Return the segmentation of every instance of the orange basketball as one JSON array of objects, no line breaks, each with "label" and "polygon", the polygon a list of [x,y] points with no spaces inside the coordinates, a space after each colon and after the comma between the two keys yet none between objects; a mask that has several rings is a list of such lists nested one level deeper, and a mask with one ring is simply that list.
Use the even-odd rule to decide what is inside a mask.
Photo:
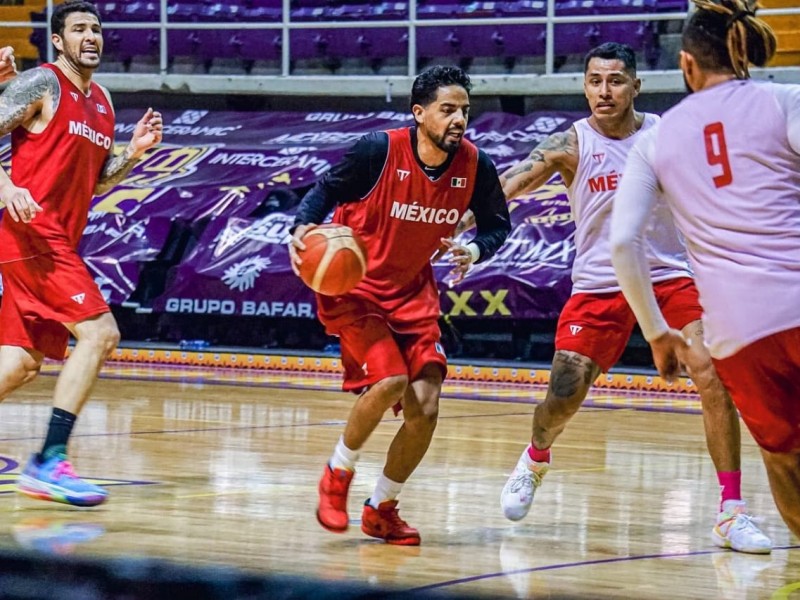
[{"label": "orange basketball", "polygon": [[333,296],[343,294],[354,288],[365,276],[367,265],[367,256],[365,244],[349,227],[332,223],[321,225],[310,230],[301,238],[307,250],[297,252],[303,263],[299,267],[301,280],[312,289],[321,294]]}]

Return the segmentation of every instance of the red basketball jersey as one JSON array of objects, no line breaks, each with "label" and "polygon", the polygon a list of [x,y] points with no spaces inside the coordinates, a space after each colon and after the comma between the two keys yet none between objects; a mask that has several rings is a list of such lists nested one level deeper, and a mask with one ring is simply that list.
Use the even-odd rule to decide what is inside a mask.
[{"label": "red basketball jersey", "polygon": [[401,332],[413,330],[418,320],[439,318],[439,298],[430,258],[441,245],[440,238],[450,236],[471,201],[477,172],[478,149],[471,143],[463,139],[446,172],[436,182],[430,179],[415,158],[409,128],[388,130],[389,143],[386,161],[382,172],[375,186],[363,200],[338,205],[332,221],[351,227],[365,242],[368,255],[367,273],[361,283],[347,295],[332,297],[318,296],[319,317],[332,334],[359,316],[352,313],[353,302],[365,301],[378,309],[394,329]]},{"label": "red basketball jersey", "polygon": [[67,78],[57,66],[48,64],[42,66],[55,72],[60,88],[60,100],[52,120],[41,133],[32,133],[20,126],[11,132],[12,160],[11,179],[16,186],[28,189],[34,200],[44,209],[29,224],[13,222],[6,210],[0,225],[0,262],[13,261],[63,249],[76,250],[88,218],[89,205],[102,169],[113,143],[114,127],[113,111],[106,94],[97,84],[91,83],[89,94],[85,94]]}]

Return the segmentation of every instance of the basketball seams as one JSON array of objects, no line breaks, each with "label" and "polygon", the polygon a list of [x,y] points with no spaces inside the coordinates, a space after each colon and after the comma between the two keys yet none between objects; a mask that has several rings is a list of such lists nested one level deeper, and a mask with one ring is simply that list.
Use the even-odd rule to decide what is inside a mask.
[{"label": "basketball seams", "polygon": [[[355,235],[349,227],[333,224],[313,229],[304,236],[309,254],[306,268],[301,267],[304,281],[315,291],[328,295],[337,295],[348,292],[363,276],[367,268],[366,252],[363,244]],[[353,259],[357,261],[359,273],[355,273],[356,264]],[[313,274],[308,266],[314,268]]]}]

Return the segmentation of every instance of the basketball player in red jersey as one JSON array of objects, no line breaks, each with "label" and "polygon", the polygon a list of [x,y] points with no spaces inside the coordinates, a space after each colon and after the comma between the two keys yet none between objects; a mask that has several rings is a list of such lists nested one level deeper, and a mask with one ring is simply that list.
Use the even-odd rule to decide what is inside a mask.
[{"label": "basketball player in red jersey", "polygon": [[88,397],[103,364],[120,339],[116,323],[94,281],[76,251],[88,217],[90,198],[122,181],[143,154],[162,140],[162,116],[150,108],[137,124],[130,142],[121,155],[113,155],[114,112],[107,90],[91,81],[104,49],[100,18],[95,6],[84,1],[57,5],[52,15],[52,42],[59,54],[55,62],[24,72],[12,81],[0,97],[0,135],[11,132],[12,175],[0,169],[0,197],[7,207],[0,226],[0,268],[4,285],[0,319],[0,400],[35,378],[45,357],[63,360],[70,332],[78,340],[55,385],[53,413],[42,451],[32,456],[19,480],[18,491],[33,497],[82,506],[101,504],[108,492],[77,477],[66,457],[67,443],[76,418]]},{"label": "basketball player in red jersey", "polygon": [[[502,245],[510,230],[509,215],[496,171],[489,157],[463,138],[468,123],[470,80],[458,67],[436,66],[421,73],[412,84],[411,105],[415,126],[368,134],[358,141],[340,164],[332,168],[302,200],[289,250],[296,271],[300,261],[295,249],[303,249],[302,236],[336,207],[332,221],[349,226],[364,239],[369,253],[366,278],[352,291],[339,297],[318,296],[318,315],[328,332],[340,337],[345,378],[343,389],[361,393],[319,483],[318,521],[327,530],[341,533],[348,528],[347,495],[360,449],[390,406],[402,405],[404,421],[389,448],[386,462],[374,492],[363,507],[361,528],[366,534],[399,545],[419,545],[420,533],[399,517],[396,497],[426,452],[436,426],[440,391],[446,372],[446,358],[440,343],[438,292],[430,260],[442,243],[449,248],[457,281],[473,262],[488,258]],[[466,247],[449,239],[467,207],[476,215],[477,235]]]}]

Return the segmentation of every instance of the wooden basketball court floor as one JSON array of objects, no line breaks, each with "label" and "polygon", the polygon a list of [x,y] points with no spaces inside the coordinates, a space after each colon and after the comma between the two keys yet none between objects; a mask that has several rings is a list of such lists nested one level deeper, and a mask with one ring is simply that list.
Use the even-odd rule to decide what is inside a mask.
[{"label": "wooden basketball court floor", "polygon": [[338,535],[321,530],[314,517],[318,476],[341,431],[354,397],[338,391],[338,377],[197,368],[163,368],[118,364],[107,367],[75,430],[70,449],[78,473],[109,485],[111,497],[106,506],[82,510],[15,495],[11,487],[26,455],[38,448],[45,429],[57,366],[46,366],[44,376],[0,405],[0,547],[99,557],[159,557],[191,565],[230,565],[250,572],[292,574],[407,589],[526,598],[668,598],[775,599],[800,598],[800,546],[782,523],[773,504],[757,448],[746,432],[743,450],[743,492],[776,546],[771,556],[744,555],[716,548],[710,540],[718,493],[714,471],[706,452],[698,400],[688,395],[626,395],[605,390],[594,392],[554,447],[554,463],[528,517],[517,524],[503,519],[498,493],[529,437],[532,406],[545,395],[542,388],[451,382],[445,387],[438,429],[429,453],[400,496],[401,515],[422,532],[420,548],[393,547],[364,536],[359,529],[360,505],[370,495],[388,444],[400,422],[389,413],[365,448],[350,496],[351,531]]}]

